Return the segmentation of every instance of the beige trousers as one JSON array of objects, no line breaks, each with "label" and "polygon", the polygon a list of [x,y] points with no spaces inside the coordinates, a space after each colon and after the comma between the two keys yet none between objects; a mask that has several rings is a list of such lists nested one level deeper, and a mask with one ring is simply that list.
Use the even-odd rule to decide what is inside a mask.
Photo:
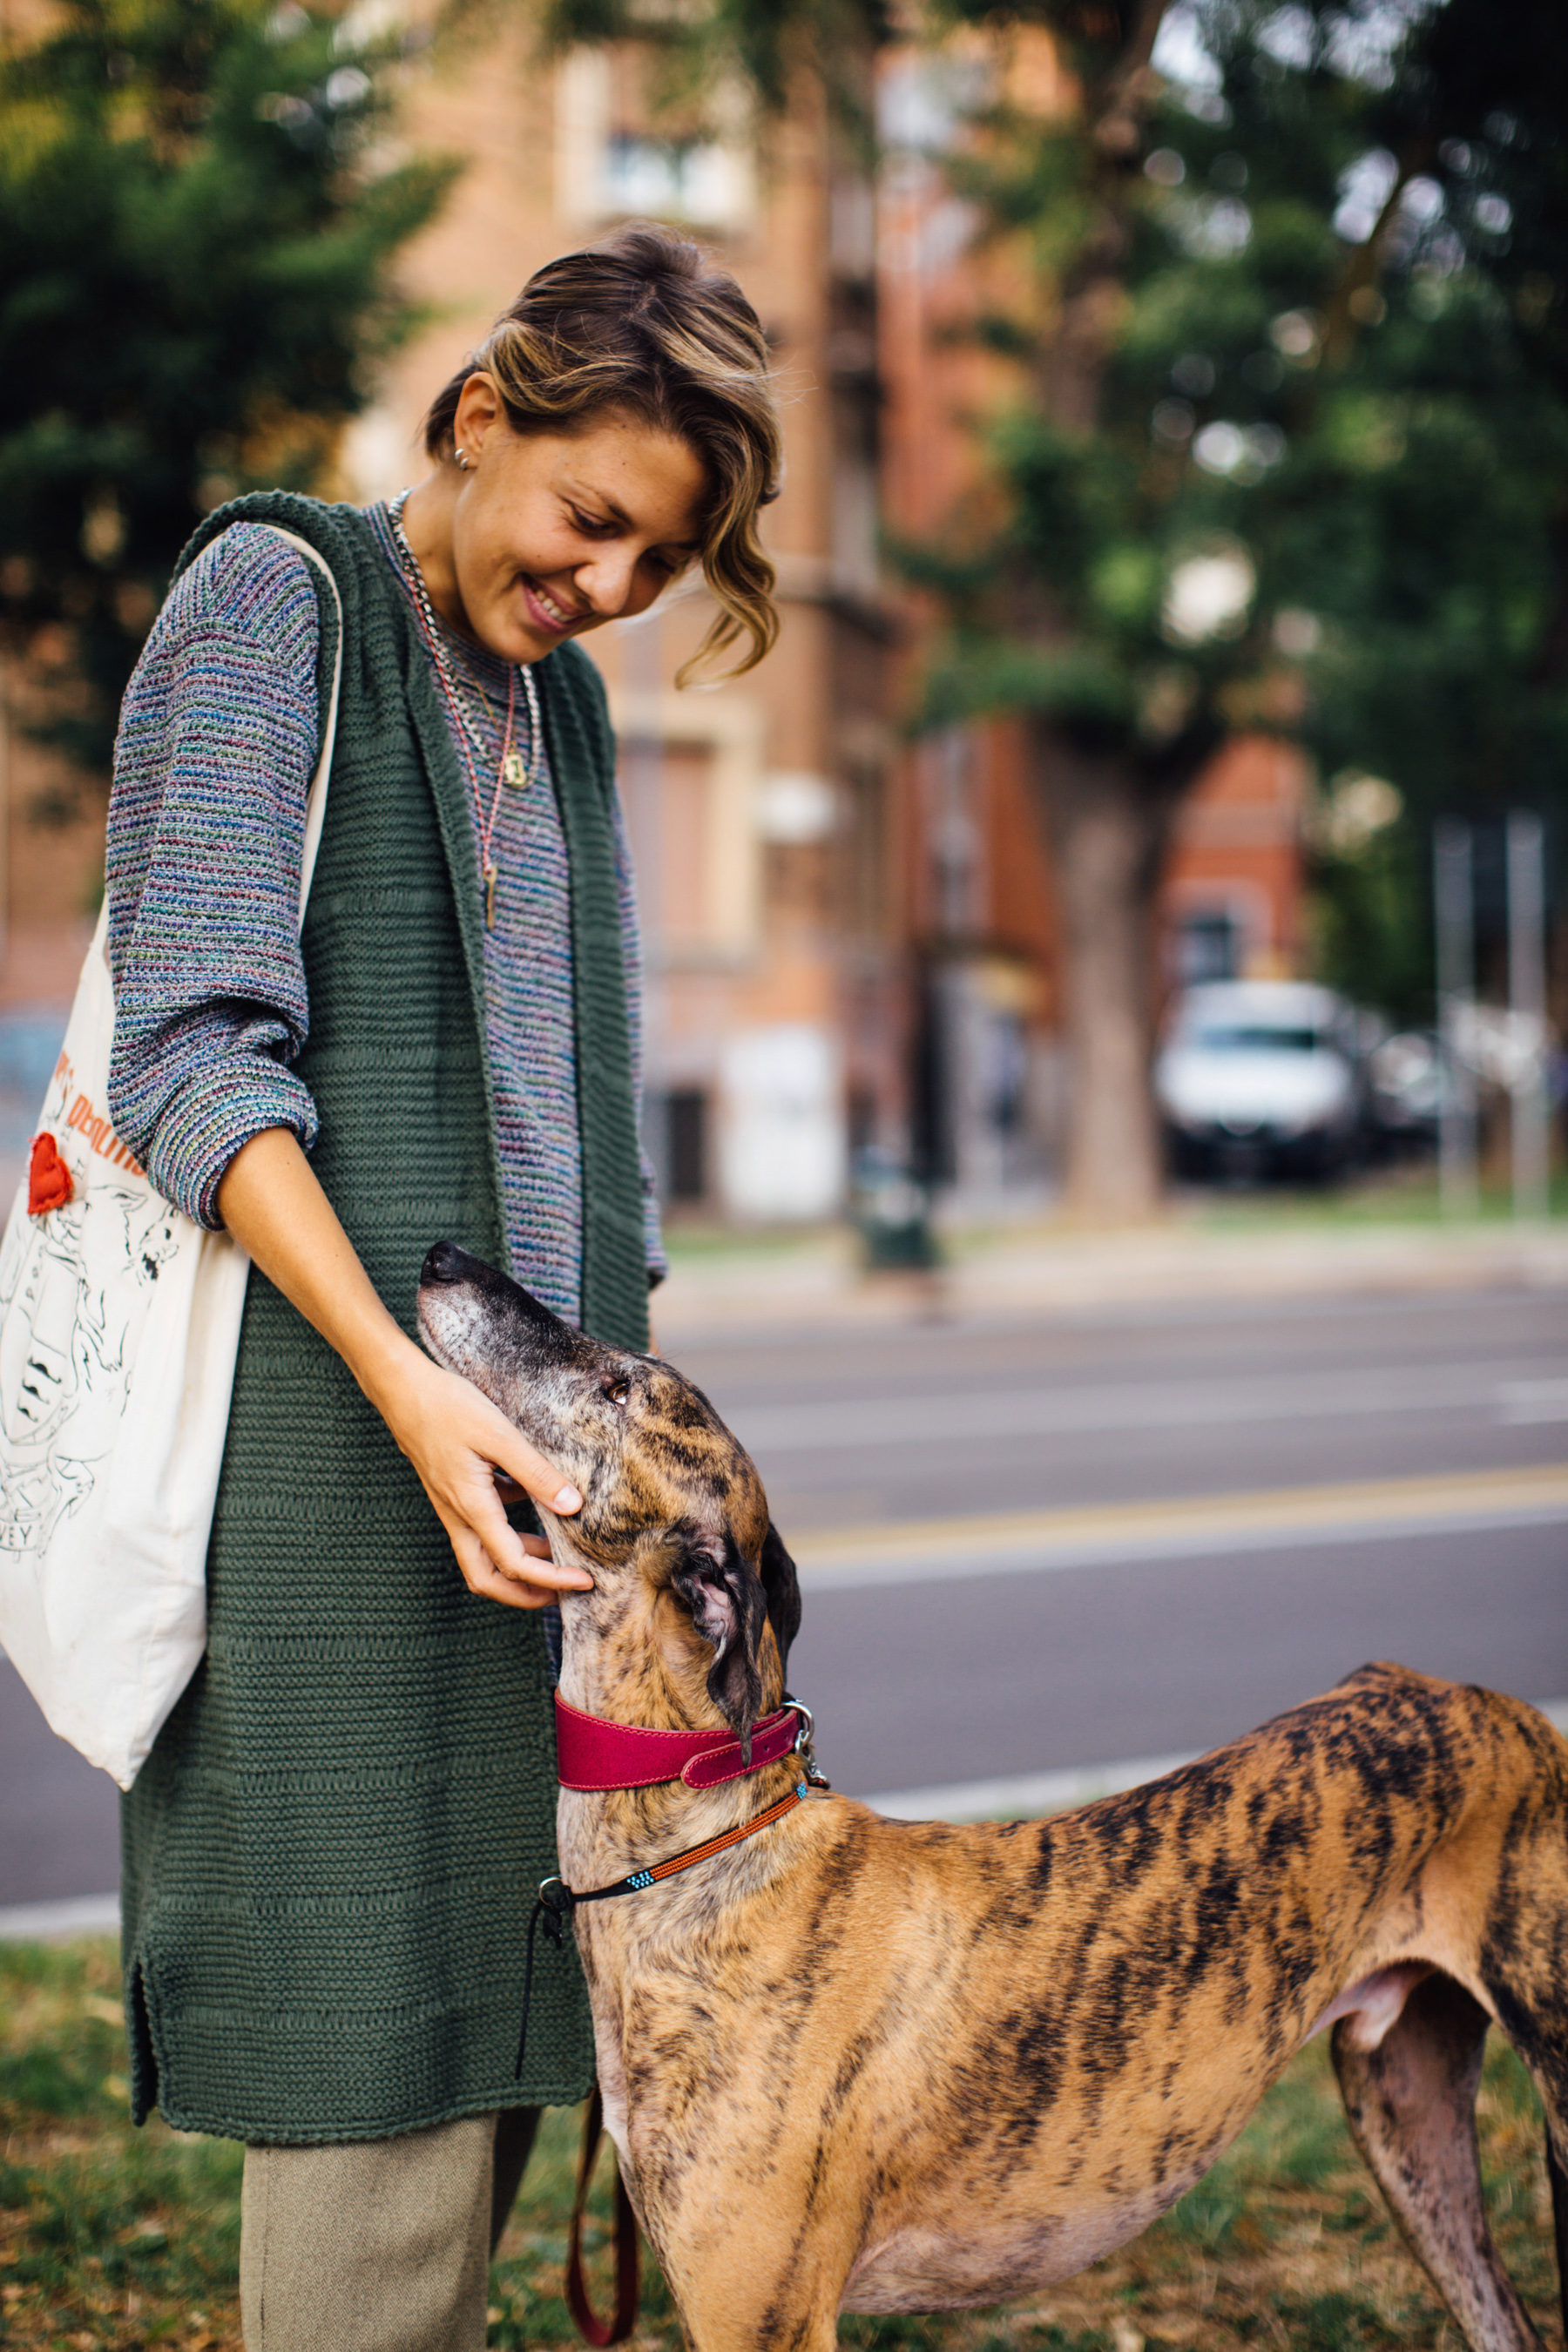
[{"label": "beige trousers", "polygon": [[468,2118],[392,2139],[311,2147],[251,2146],[246,2151],[242,2196],[241,2308],[246,2352],[484,2352],[489,2261],[504,2228],[538,2125],[538,2109],[517,2109]]}]

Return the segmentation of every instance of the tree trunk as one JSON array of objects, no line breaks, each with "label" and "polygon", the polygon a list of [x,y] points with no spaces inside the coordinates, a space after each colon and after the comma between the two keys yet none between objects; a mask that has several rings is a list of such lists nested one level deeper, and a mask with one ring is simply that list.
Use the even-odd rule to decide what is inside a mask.
[{"label": "tree trunk", "polygon": [[1065,965],[1065,1025],[1069,1058],[1065,1206],[1085,1220],[1115,1223],[1150,1216],[1158,1207],[1163,1189],[1163,1148],[1151,1083],[1155,1010],[1154,903],[1179,790],[1141,775],[1125,761],[1079,753],[1043,723],[1034,730],[1033,765],[1037,793],[1054,863]]}]

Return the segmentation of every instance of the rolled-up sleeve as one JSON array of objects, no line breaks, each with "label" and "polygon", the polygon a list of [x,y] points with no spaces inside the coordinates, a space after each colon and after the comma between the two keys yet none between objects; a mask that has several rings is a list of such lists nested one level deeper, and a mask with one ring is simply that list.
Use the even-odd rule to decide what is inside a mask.
[{"label": "rolled-up sleeve", "polygon": [[300,552],[264,527],[240,524],[220,535],[178,581],[155,625],[125,698],[116,751],[108,837],[109,949],[117,1005],[109,1103],[114,1127],[167,1199],[207,1227],[219,1226],[216,1190],[231,1159],[250,1136],[270,1128],[290,1129],[309,1150],[319,1125],[312,1096],[289,1066],[309,1034],[309,1004],[298,935],[306,802],[317,751],[317,606],[312,574]]}]

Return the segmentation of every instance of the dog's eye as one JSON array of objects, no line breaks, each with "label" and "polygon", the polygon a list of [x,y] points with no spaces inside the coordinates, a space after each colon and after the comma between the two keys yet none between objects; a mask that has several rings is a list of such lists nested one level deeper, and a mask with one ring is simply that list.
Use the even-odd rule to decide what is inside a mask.
[{"label": "dog's eye", "polygon": [[605,1382],[604,1392],[607,1401],[618,1407],[624,1406],[627,1402],[630,1391],[630,1382],[624,1379],[615,1379]]}]

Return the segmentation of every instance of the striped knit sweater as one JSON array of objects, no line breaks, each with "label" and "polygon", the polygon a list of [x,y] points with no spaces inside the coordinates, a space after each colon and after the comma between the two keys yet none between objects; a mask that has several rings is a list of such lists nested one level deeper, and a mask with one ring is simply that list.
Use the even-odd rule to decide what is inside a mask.
[{"label": "striped knit sweater", "polygon": [[[300,552],[264,527],[240,521],[215,540],[178,581],[156,622],[123,703],[109,821],[110,953],[118,1004],[109,1103],[116,1128],[168,1199],[209,1227],[217,1225],[216,1192],[230,1160],[249,1136],[273,1126],[292,1129],[308,1150],[317,1139],[317,1108],[289,1066],[310,1032],[297,916],[308,786],[317,754],[317,602],[311,571]],[[500,871],[494,930],[485,934],[486,1013],[509,1243],[517,1278],[569,1320],[580,1318],[582,1215],[568,871],[559,812],[542,753],[527,786],[504,791],[493,843]],[[488,749],[481,787],[496,776],[507,698],[506,665],[447,632],[444,646],[454,675],[477,686],[468,705]],[[630,858],[622,828],[616,842],[627,972],[640,970]],[[644,1164],[649,1278],[665,1272],[651,1174]],[[369,513],[381,550],[413,603],[384,507]],[[630,994],[634,1071],[640,1098],[638,999]]]}]

